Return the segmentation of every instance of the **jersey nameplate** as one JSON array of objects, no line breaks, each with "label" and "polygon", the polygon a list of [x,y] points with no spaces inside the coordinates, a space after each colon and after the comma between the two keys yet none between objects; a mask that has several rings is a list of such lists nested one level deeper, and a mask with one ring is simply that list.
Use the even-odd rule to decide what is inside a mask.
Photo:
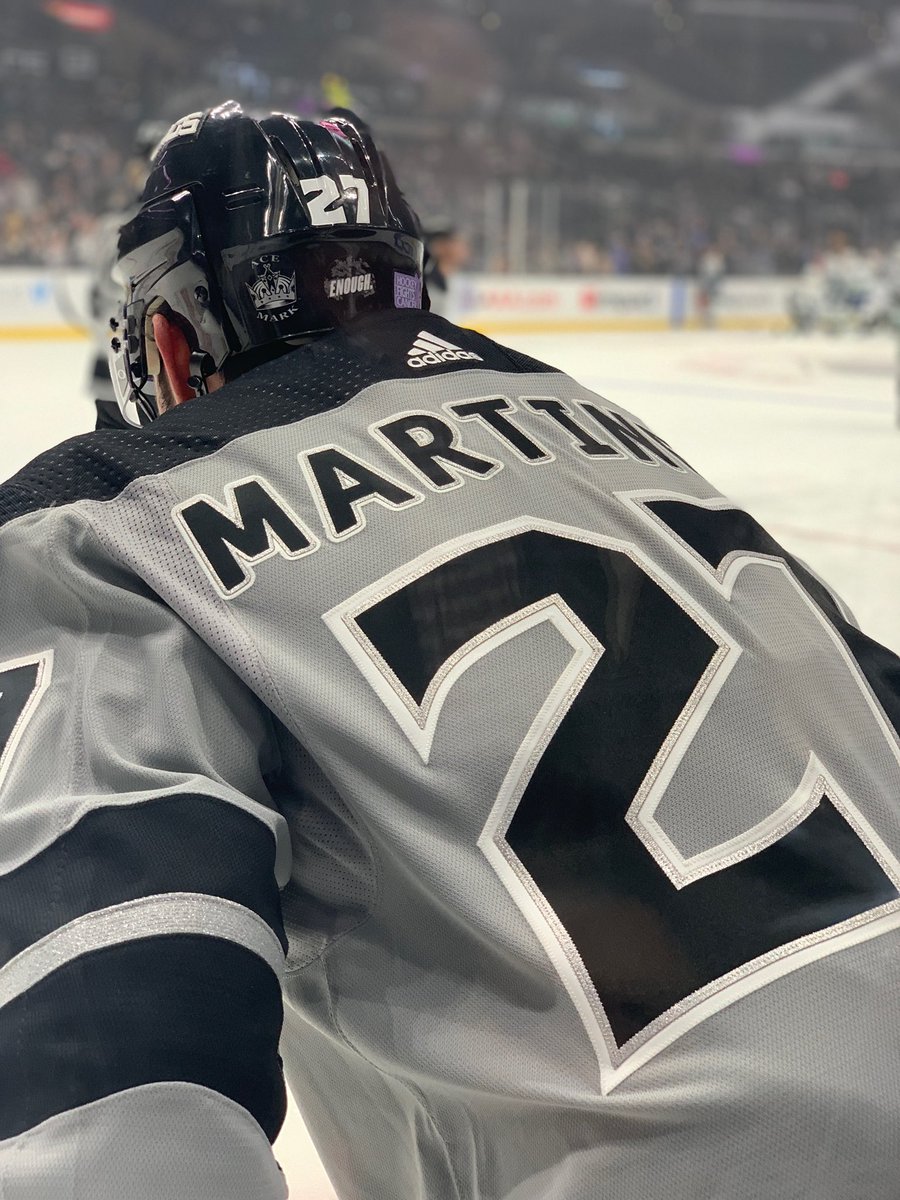
[{"label": "jersey nameplate", "polygon": [[[373,503],[398,511],[423,502],[427,496],[458,489],[473,479],[489,479],[502,470],[504,454],[534,466],[552,463],[561,451],[595,463],[620,460],[683,473],[692,469],[660,437],[601,401],[566,401],[550,396],[520,396],[515,403],[501,394],[445,403],[443,416],[429,411],[404,411],[368,426],[376,457],[383,461],[386,449],[392,465],[389,471],[335,444],[317,446],[299,453],[299,479],[306,484],[306,500],[312,500],[325,540],[337,544],[366,528],[366,506]],[[255,578],[254,565],[274,555],[296,560],[317,551],[323,542],[267,480],[254,475],[227,484],[223,500],[199,494],[173,507],[177,527],[216,588],[224,597],[232,598],[251,586]],[[497,457],[465,448],[460,427],[468,421],[489,432],[496,444]]]}]

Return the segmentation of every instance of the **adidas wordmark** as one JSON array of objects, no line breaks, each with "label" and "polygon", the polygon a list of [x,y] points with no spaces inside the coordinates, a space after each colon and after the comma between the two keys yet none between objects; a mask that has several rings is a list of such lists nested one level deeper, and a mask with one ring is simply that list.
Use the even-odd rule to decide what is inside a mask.
[{"label": "adidas wordmark", "polygon": [[420,369],[458,360],[484,361],[478,354],[458,347],[426,331],[420,331],[408,353],[408,367],[416,369]]}]

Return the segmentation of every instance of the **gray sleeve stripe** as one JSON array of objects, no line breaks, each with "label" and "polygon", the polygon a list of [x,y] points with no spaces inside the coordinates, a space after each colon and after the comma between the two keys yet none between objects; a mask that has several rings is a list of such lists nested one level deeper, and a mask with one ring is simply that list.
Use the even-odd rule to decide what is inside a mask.
[{"label": "gray sleeve stripe", "polygon": [[284,954],[275,934],[257,914],[237,903],[217,897],[195,893],[173,893],[138,899],[85,915],[54,931],[24,950],[0,969],[0,1009],[58,968],[75,958],[113,945],[159,935],[188,933],[223,938],[246,948],[263,959],[280,979],[284,966]]}]

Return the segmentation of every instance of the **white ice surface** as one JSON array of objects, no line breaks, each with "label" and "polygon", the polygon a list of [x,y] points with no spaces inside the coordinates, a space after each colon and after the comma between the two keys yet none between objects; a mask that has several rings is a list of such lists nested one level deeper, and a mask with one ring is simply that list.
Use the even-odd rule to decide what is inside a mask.
[{"label": "white ice surface", "polygon": [[[900,652],[900,429],[896,423],[894,346],[889,339],[836,339],[703,332],[660,334],[533,335],[501,339],[567,372],[633,412],[663,436],[721,491],[745,506],[784,546],[807,562],[843,596],[867,634]],[[7,477],[47,446],[91,427],[94,413],[85,393],[87,342],[0,342],[0,412],[5,433],[0,440],[0,478]],[[292,1186],[293,1200],[331,1200],[333,1195],[296,1111],[293,1107],[275,1150]]]}]

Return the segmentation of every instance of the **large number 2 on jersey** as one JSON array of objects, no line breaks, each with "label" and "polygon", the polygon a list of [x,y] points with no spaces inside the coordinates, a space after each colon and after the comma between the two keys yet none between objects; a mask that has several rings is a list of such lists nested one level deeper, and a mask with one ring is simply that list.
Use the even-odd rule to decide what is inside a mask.
[{"label": "large number 2 on jersey", "polygon": [[2,787],[10,762],[28,721],[32,715],[41,697],[49,685],[52,668],[53,653],[49,651],[38,655],[0,663],[0,787]]},{"label": "large number 2 on jersey", "polygon": [[[326,616],[327,621],[427,764],[441,713],[462,673],[508,640],[541,625],[545,637],[564,638],[567,662],[520,744],[478,844],[535,931],[569,992],[597,1052],[605,1092],[712,1012],[809,961],[900,924],[900,866],[872,824],[900,794],[900,745],[857,664],[823,612],[842,619],[829,593],[797,563],[787,564],[759,526],[730,505],[657,498],[657,503],[625,497],[647,527],[646,545],[663,536],[693,582],[681,588],[628,543],[539,520],[515,522],[442,546]],[[470,713],[479,730],[511,699],[484,692],[484,710]],[[541,667],[523,662],[523,676]]]}]

